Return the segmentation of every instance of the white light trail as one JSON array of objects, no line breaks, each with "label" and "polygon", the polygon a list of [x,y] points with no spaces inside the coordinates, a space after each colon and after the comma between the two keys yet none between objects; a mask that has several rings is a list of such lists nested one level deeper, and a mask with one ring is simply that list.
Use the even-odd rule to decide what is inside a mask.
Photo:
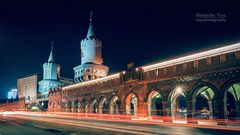
[{"label": "white light trail", "polygon": [[92,80],[86,81],[87,82],[82,82],[68,86],[62,88],[62,90],[65,90],[75,88],[81,86],[87,85],[100,82],[103,81],[105,81],[113,79],[119,78],[119,73],[118,73],[104,77]]},{"label": "white light trail", "polygon": [[186,56],[174,59],[167,61],[162,62],[142,67],[146,73],[147,70],[148,71],[165,67],[175,65],[184,63],[197,60],[202,59],[219,55],[228,53],[235,52],[240,50],[240,43],[235,43],[237,44],[234,44],[218,48],[202,52]]}]

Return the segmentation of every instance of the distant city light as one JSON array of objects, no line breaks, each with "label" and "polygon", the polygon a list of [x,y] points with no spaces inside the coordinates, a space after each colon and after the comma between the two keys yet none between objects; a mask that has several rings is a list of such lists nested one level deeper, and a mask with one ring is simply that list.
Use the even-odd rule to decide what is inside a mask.
[{"label": "distant city light", "polygon": [[17,97],[17,89],[10,89],[12,90],[8,92],[8,99],[16,99]]}]

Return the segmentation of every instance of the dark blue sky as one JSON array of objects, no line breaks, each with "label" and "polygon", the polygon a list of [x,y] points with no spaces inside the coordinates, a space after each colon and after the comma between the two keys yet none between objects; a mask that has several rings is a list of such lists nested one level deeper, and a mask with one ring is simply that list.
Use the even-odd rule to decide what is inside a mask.
[{"label": "dark blue sky", "polygon": [[[80,40],[85,38],[89,23],[89,11],[94,9],[94,28],[98,38],[102,40],[103,44],[103,52],[104,64],[110,66],[110,73],[116,72],[125,69],[126,64],[133,61],[137,66],[154,62],[203,50],[207,48],[217,47],[225,44],[239,42],[240,38],[240,10],[237,3],[223,2],[218,1],[214,2],[195,1],[191,3],[175,2],[165,2],[146,0],[143,2],[137,1],[133,2],[127,1],[116,2],[95,0],[97,1],[89,1],[70,0],[63,2],[50,0],[46,2],[40,1],[18,1],[0,2],[0,60],[1,64],[0,75],[0,99],[6,97],[6,93],[11,88],[16,86],[16,79],[37,72],[42,72],[42,64],[47,61],[50,49],[50,42],[54,40],[54,50],[56,62],[61,65],[61,75],[67,77],[73,78],[73,67],[80,64]],[[226,22],[196,22],[195,17],[196,13],[220,13],[226,15]]]}]

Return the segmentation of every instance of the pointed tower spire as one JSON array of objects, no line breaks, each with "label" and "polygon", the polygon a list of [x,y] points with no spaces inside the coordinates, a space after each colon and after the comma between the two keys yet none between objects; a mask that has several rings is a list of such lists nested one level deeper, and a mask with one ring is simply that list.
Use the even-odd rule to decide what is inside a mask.
[{"label": "pointed tower spire", "polygon": [[[93,11],[91,11],[90,14],[90,24],[86,38],[82,39],[80,44],[81,48],[81,65],[79,65],[73,68],[74,70],[74,81],[77,82],[85,81],[94,79],[104,77],[108,75],[109,68],[107,66],[103,65],[102,52],[102,44],[101,40],[97,38],[93,30],[92,20],[93,18]],[[90,74],[89,71],[92,71]],[[101,72],[96,72],[99,71]]]},{"label": "pointed tower spire", "polygon": [[51,42],[51,51],[49,56],[48,63],[54,63],[55,61],[54,62],[53,51],[53,42]]},{"label": "pointed tower spire", "polygon": [[93,14],[93,10],[91,10],[90,13],[90,23],[87,35],[87,38],[92,37],[96,37],[93,29],[92,21],[93,19],[92,20]]}]

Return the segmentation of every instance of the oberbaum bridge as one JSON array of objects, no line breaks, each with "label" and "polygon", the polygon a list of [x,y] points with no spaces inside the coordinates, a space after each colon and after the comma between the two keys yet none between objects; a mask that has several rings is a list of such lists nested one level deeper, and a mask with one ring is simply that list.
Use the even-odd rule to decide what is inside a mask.
[{"label": "oberbaum bridge", "polygon": [[173,59],[145,66],[135,67],[133,63],[128,64],[126,70],[111,75],[107,75],[109,70],[107,66],[103,65],[103,61],[101,55],[102,42],[96,36],[93,30],[92,20],[90,16],[90,24],[87,35],[81,42],[81,65],[74,67],[74,79],[76,83],[68,86],[49,89],[48,98],[48,112],[69,112],[79,114],[105,114],[118,115],[122,114],[134,118],[144,118],[151,119],[157,116],[168,116],[173,120],[178,118],[189,119],[225,119],[236,119],[240,118],[240,43],[233,44]]}]

